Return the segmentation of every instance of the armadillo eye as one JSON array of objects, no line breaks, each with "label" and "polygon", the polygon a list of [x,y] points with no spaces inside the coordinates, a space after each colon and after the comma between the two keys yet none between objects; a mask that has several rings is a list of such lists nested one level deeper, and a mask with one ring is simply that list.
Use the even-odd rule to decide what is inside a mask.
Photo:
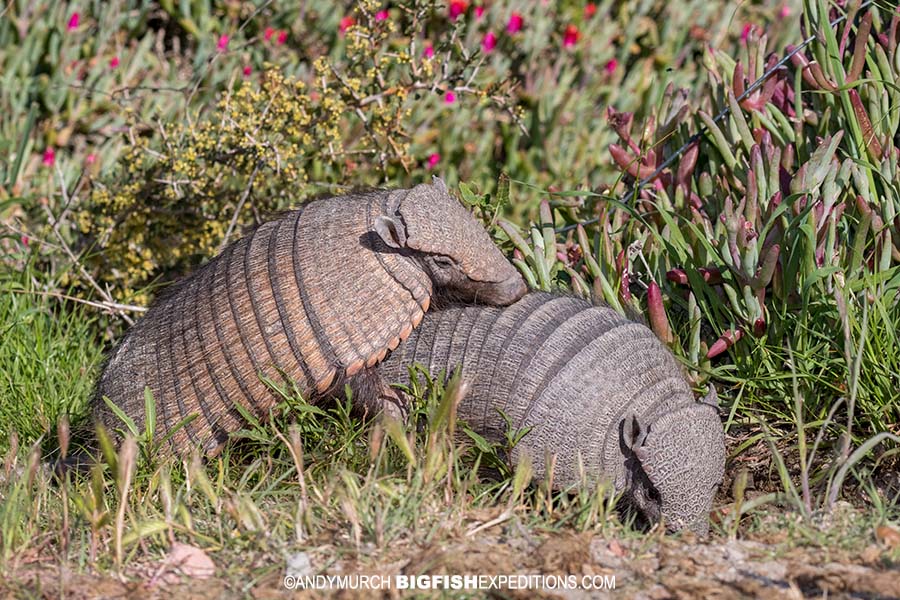
[{"label": "armadillo eye", "polygon": [[451,268],[454,266],[454,262],[451,258],[441,255],[437,255],[433,257],[434,262],[438,267],[445,268]]}]

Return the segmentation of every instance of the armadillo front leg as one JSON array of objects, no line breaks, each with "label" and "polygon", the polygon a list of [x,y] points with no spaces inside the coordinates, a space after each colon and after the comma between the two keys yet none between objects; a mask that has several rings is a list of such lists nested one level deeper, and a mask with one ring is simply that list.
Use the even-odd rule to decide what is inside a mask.
[{"label": "armadillo front leg", "polygon": [[403,392],[392,387],[383,379],[375,369],[366,369],[351,377],[347,382],[352,390],[354,408],[361,414],[364,419],[374,416],[381,412],[392,418],[403,421],[407,420],[410,410],[410,402]]}]

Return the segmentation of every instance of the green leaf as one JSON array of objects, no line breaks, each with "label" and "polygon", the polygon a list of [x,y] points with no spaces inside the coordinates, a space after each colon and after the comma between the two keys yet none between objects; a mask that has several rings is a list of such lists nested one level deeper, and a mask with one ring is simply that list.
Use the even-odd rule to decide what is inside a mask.
[{"label": "green leaf", "polygon": [[107,396],[103,396],[102,399],[106,405],[127,428],[130,433],[135,437],[139,437],[139,431],[134,421],[118,406],[110,400]]}]

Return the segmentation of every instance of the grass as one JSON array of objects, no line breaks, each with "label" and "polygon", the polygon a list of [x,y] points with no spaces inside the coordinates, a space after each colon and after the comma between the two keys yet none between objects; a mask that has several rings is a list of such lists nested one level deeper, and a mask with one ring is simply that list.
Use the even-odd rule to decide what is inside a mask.
[{"label": "grass", "polygon": [[[583,489],[574,495],[554,493],[541,486],[528,487],[531,471],[524,465],[496,479],[481,475],[480,464],[503,465],[503,448],[463,441],[452,433],[457,424],[450,408],[460,399],[452,380],[446,391],[438,382],[421,391],[412,423],[426,423],[426,427],[408,429],[396,422],[370,421],[362,425],[350,416],[350,400],[326,409],[306,405],[297,396],[287,395],[268,424],[250,423],[220,458],[203,467],[197,457],[183,461],[160,460],[128,443],[95,468],[91,476],[75,476],[66,486],[74,519],[91,527],[70,532],[64,519],[59,490],[39,468],[40,452],[8,454],[1,522],[0,553],[6,567],[14,569],[39,544],[51,543],[62,552],[59,560],[96,564],[98,569],[119,568],[138,553],[163,554],[171,539],[182,538],[232,556],[247,552],[279,553],[296,546],[309,547],[327,540],[367,554],[382,555],[397,544],[426,544],[479,529],[471,515],[502,509],[500,522],[515,517],[532,530],[619,528],[611,500],[603,490]],[[56,532],[49,541],[38,532]],[[47,508],[38,513],[28,509],[39,505]]]},{"label": "grass", "polygon": [[15,432],[23,443],[28,444],[53,431],[61,415],[83,415],[102,359],[102,348],[96,337],[95,318],[81,308],[68,308],[61,306],[45,293],[48,288],[35,281],[30,264],[20,273],[0,276],[0,370],[0,399],[0,447],[4,452],[9,449],[10,437]]},{"label": "grass", "polygon": [[[416,412],[411,427],[375,420],[362,424],[350,417],[350,400],[326,409],[310,406],[288,393],[268,423],[251,423],[223,455],[203,466],[197,457],[183,461],[161,460],[128,442],[86,475],[73,476],[60,487],[42,468],[40,451],[9,453],[6,459],[0,517],[0,553],[11,591],[35,568],[34,560],[52,549],[53,563],[100,573],[114,573],[146,579],[164,559],[174,539],[202,548],[219,564],[218,577],[232,593],[246,594],[281,581],[286,556],[305,553],[319,566],[342,564],[353,572],[391,572],[396,561],[410,564],[413,573],[460,569],[469,573],[493,573],[519,564],[493,544],[496,535],[541,546],[561,539],[564,548],[583,543],[582,535],[615,541],[636,559],[658,550],[662,532],[641,533],[615,510],[615,499],[607,489],[583,487],[568,493],[552,492],[543,485],[530,484],[530,470],[525,464],[488,476],[478,465],[502,465],[506,447],[473,442],[451,415],[459,393],[452,380],[445,388],[436,380],[417,390]],[[820,548],[837,561],[870,548],[873,528],[900,517],[895,504],[862,511],[842,504],[826,526],[801,519],[799,512],[753,510],[744,516],[740,537],[769,542],[771,558],[791,556],[798,547]],[[461,557],[480,548],[497,553],[491,564],[475,564],[438,551],[429,562],[419,562],[422,551],[463,547]],[[565,553],[544,558],[566,573]],[[889,551],[875,552],[887,564],[900,558]],[[725,524],[713,530],[714,539],[728,532]],[[689,535],[679,543],[694,543]]]}]

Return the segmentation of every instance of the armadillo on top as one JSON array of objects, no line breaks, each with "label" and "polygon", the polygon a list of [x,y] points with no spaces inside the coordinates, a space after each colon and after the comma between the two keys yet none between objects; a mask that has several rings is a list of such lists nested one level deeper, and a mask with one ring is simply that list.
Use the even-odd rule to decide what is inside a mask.
[{"label": "armadillo on top", "polygon": [[408,190],[379,191],[316,200],[263,225],[164,293],[132,328],[114,350],[100,378],[94,402],[94,416],[112,430],[123,425],[102,399],[105,395],[144,430],[144,386],[151,388],[156,402],[157,434],[163,435],[193,412],[198,416],[170,438],[172,449],[179,453],[198,446],[211,455],[219,451],[229,434],[242,427],[244,420],[234,404],[239,403],[252,414],[263,415],[277,402],[277,395],[262,379],[291,378],[309,399],[350,384],[357,390],[357,405],[369,411],[401,401],[389,386],[382,385],[372,368],[419,324],[433,297],[445,294],[457,299],[499,305],[513,303],[527,291],[523,279],[492,242],[479,222],[449,192],[437,177],[432,185],[420,185]]},{"label": "armadillo on top", "polygon": [[507,424],[497,411],[505,413],[514,429],[531,428],[513,450],[513,462],[521,452],[531,455],[536,477],[545,478],[545,456],[556,455],[552,481],[559,488],[606,479],[654,523],[663,517],[669,530],[687,528],[705,535],[715,492],[723,478],[725,458],[724,433],[714,393],[696,402],[675,358],[646,326],[628,320],[609,308],[596,306],[578,298],[533,292],[508,308],[452,307],[430,313],[419,328],[377,368],[386,382],[408,383],[410,366],[418,363],[435,375],[461,367],[463,382],[468,388],[456,412],[474,431],[495,442],[503,442]]}]

